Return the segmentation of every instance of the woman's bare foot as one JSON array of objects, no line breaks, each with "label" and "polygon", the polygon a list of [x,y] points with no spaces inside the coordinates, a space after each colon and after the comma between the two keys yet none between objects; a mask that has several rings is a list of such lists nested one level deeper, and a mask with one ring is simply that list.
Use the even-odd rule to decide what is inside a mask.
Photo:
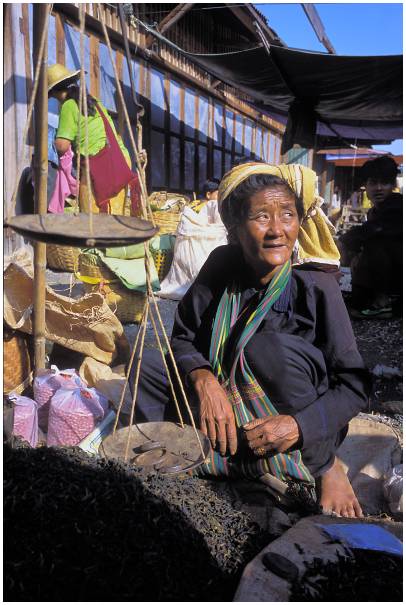
[{"label": "woman's bare foot", "polygon": [[343,517],[363,517],[362,509],[357,499],[350,483],[339,460],[336,457],[333,466],[325,473],[320,478],[320,496],[319,501],[325,513],[334,513]]}]

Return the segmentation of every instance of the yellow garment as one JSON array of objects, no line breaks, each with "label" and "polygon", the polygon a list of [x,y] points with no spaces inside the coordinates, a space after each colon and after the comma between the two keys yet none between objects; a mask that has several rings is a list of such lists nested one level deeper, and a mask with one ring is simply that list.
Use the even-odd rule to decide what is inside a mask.
[{"label": "yellow garment", "polygon": [[[111,214],[116,215],[124,215],[125,202],[126,194],[126,188],[123,188],[114,198],[110,199]],[[88,188],[86,183],[81,177],[81,181],[79,191],[79,204],[80,212],[88,213]],[[91,209],[92,213],[96,214],[101,213],[95,201],[92,190],[90,191]]]},{"label": "yellow garment", "polygon": [[208,202],[210,200],[197,200],[190,205],[191,209],[198,213],[203,209]]},{"label": "yellow garment", "polygon": [[362,198],[362,207],[367,209],[372,208],[372,203],[368,197],[366,191],[363,191]]},{"label": "yellow garment", "polygon": [[[88,187],[87,184],[85,163],[82,158],[81,165],[81,169],[79,193],[79,204],[80,212],[89,213]],[[126,187],[124,187],[115,197],[110,199],[111,214],[116,215],[125,215]],[[94,215],[100,213],[99,207],[97,205],[93,195],[92,188],[90,190],[91,211]],[[131,161],[127,152],[124,156],[129,167],[131,167]]]},{"label": "yellow garment", "polygon": [[220,214],[222,201],[240,184],[253,174],[268,174],[278,176],[287,182],[303,202],[305,215],[299,230],[297,257],[294,262],[300,264],[307,262],[316,262],[335,265],[339,266],[340,254],[332,237],[335,232],[334,227],[320,208],[324,201],[321,197],[316,195],[317,174],[312,170],[299,164],[288,164],[274,165],[262,163],[248,163],[235,167],[225,174],[219,186],[218,199]]}]

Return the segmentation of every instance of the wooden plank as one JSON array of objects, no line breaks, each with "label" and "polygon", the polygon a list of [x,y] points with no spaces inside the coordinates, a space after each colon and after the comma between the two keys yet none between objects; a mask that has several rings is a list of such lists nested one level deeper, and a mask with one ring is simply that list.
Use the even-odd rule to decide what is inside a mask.
[{"label": "wooden plank", "polygon": [[[117,99],[118,121],[118,129],[119,133],[123,138],[125,131],[125,121],[124,110],[118,92],[117,93]],[[116,51],[116,66],[120,83],[123,90],[123,63],[124,55],[120,51]]]},{"label": "wooden plank", "polygon": [[226,173],[225,172],[225,147],[226,127],[226,107],[224,104],[222,107],[222,146],[221,144],[222,150],[222,174]]},{"label": "wooden plank", "polygon": [[[29,31],[29,22],[28,3],[22,3],[21,6],[22,13],[21,24],[22,28],[21,28],[24,38],[24,51],[25,67],[26,89],[27,100],[31,99],[33,87],[32,71],[31,66],[30,40]],[[34,128],[33,121],[32,119],[28,133],[28,145],[34,145]],[[28,103],[27,105],[27,112],[28,110]]]},{"label": "wooden plank", "polygon": [[61,14],[56,13],[55,17],[56,27],[56,44],[57,62],[65,66],[65,39],[64,22],[62,18]]},{"label": "wooden plank", "polygon": [[185,88],[182,82],[180,89],[180,163],[180,186],[182,193],[185,189]]},{"label": "wooden plank", "polygon": [[214,144],[213,140],[214,124],[214,104],[213,99],[209,98],[208,109],[208,124],[207,155],[207,171],[208,175],[213,176],[214,170]]},{"label": "wooden plank", "polygon": [[99,51],[99,39],[95,36],[91,35],[90,38],[90,93],[94,96],[98,98],[100,94],[100,84],[99,86],[100,79],[99,74],[100,74]]},{"label": "wooden plank", "polygon": [[170,97],[170,80],[167,73],[165,71],[164,78],[164,103],[165,107],[164,122],[164,130],[165,140],[164,144],[165,148],[165,177],[166,187],[168,191],[170,188],[170,181],[171,159],[170,134],[170,105],[169,101]]},{"label": "wooden plank", "polygon": [[[145,113],[142,119],[143,131],[145,148],[151,151],[151,80],[149,67],[145,66],[144,93],[144,107]],[[147,187],[150,192],[152,188],[151,158],[149,157],[146,174]]]},{"label": "wooden plank", "polygon": [[267,133],[267,146],[266,161],[269,162],[270,154],[271,139],[271,135],[269,131]]},{"label": "wooden plank", "polygon": [[316,35],[319,40],[324,46],[330,54],[335,54],[335,50],[332,44],[327,35],[323,24],[318,13],[316,8],[314,4],[308,3],[302,3],[302,6],[311,25]]},{"label": "wooden plank", "polygon": [[199,98],[198,94],[195,94],[194,103],[194,139],[195,147],[194,170],[194,192],[198,195],[199,184],[198,186],[199,176]]}]

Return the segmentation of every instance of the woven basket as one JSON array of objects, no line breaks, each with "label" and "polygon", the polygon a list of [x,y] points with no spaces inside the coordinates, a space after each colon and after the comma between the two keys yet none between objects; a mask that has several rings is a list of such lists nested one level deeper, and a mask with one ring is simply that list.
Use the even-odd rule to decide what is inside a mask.
[{"label": "woven basket", "polygon": [[169,211],[156,211],[152,213],[156,224],[160,230],[159,234],[176,233],[178,225],[180,221],[181,216],[181,212],[168,210]]},{"label": "woven basket", "polygon": [[105,298],[107,304],[119,320],[123,323],[138,323],[141,321],[146,295],[146,293],[132,291],[115,283],[99,285],[84,284],[85,293],[94,292],[100,292]]},{"label": "woven basket", "polygon": [[77,248],[52,244],[47,244],[47,264],[49,268],[70,272],[74,272],[77,268],[77,264],[80,252],[80,248]]},{"label": "woven basket", "polygon": [[28,386],[32,377],[31,366],[31,362],[28,344],[28,336],[22,334],[4,327],[3,334],[3,394],[7,394],[13,391],[19,394]]},{"label": "woven basket", "polygon": [[78,258],[78,271],[81,276],[105,282],[117,281],[117,276],[109,269],[105,265],[97,254],[87,253],[82,252]]},{"label": "woven basket", "polygon": [[168,273],[173,259],[173,250],[152,250],[151,252],[154,261],[158,276],[159,280],[161,283]]}]

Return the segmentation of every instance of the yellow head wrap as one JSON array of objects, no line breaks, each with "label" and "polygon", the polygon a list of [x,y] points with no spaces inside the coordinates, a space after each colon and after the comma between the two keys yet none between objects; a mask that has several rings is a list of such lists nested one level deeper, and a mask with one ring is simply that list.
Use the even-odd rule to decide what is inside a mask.
[{"label": "yellow head wrap", "polygon": [[293,259],[296,265],[308,262],[315,262],[339,266],[340,255],[332,236],[335,232],[334,227],[320,208],[323,202],[322,198],[316,195],[316,183],[317,175],[313,170],[298,164],[288,164],[274,165],[262,163],[247,163],[234,168],[225,174],[219,186],[218,201],[220,212],[223,200],[245,180],[253,174],[267,174],[277,176],[286,181],[303,202],[304,210],[304,218],[299,229],[297,258]]}]

